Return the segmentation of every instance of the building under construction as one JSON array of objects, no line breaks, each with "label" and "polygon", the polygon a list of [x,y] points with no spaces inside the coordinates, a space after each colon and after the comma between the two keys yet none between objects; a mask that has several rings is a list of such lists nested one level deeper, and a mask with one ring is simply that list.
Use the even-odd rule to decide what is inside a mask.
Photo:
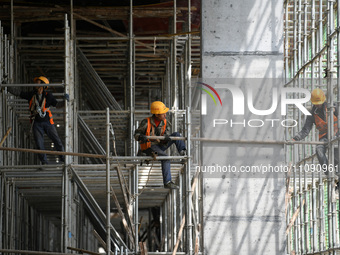
[{"label": "building under construction", "polygon": [[[52,255],[69,253],[108,254],[336,254],[340,248],[340,212],[336,186],[336,171],[325,174],[317,169],[316,146],[325,143],[318,140],[318,131],[315,127],[304,141],[293,141],[292,137],[304,126],[305,116],[299,105],[289,104],[263,118],[253,114],[263,109],[273,109],[271,98],[277,98],[276,89],[304,92],[319,88],[326,92],[329,112],[340,111],[339,102],[340,45],[339,34],[340,5],[337,0],[297,0],[275,1],[271,0],[219,1],[205,0],[91,1],[79,0],[31,1],[1,0],[0,5],[0,81],[1,87],[0,164],[0,253]],[[33,137],[27,100],[10,93],[11,89],[30,91],[37,85],[32,82],[37,75],[47,77],[50,82],[48,89],[64,106],[51,109],[57,131],[64,144],[65,152],[56,151],[54,143],[46,137],[44,144],[49,164],[41,166]],[[161,100],[170,109],[167,115],[172,132],[180,132],[187,148],[187,155],[180,155],[175,148],[168,149],[168,157],[138,156],[139,144],[134,137],[134,132],[142,120],[150,116],[150,104]],[[328,168],[335,167],[339,152],[334,119],[329,115],[327,151]],[[171,159],[171,176],[180,189],[176,190],[163,188],[161,159]],[[235,98],[230,84],[240,86],[242,92],[252,87],[253,105],[244,103],[244,97]],[[285,170],[276,174],[239,172],[235,169],[253,169],[258,166],[280,167]],[[212,169],[227,169],[227,165],[233,172],[211,173]],[[288,99],[303,98],[303,93],[293,93]],[[65,162],[60,162],[60,155],[65,155]],[[65,93],[69,95],[68,102],[63,99]],[[308,109],[310,101],[303,103]]]}]

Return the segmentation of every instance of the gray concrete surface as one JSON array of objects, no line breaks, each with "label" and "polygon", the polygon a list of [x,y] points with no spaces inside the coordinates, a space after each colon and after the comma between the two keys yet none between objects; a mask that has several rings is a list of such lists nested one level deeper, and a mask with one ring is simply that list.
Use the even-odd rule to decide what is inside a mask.
[{"label": "gray concrete surface", "polygon": [[[233,96],[223,84],[235,85],[247,96],[251,86],[253,91],[254,108],[260,110],[270,109],[273,101],[273,88],[278,89],[278,101],[280,97],[280,89],[282,85],[283,65],[283,2],[266,0],[227,1],[205,0],[202,4],[202,81],[214,87],[222,99],[222,106],[213,102],[210,96],[206,96],[207,115],[202,116],[202,136],[215,139],[261,141],[283,140],[283,126],[280,122],[286,118],[281,115],[279,100],[277,109],[269,115],[255,115],[248,108],[246,99],[244,105],[244,115],[235,115],[233,111]],[[224,254],[228,255],[281,254],[285,253],[284,173],[239,173],[241,167],[284,167],[284,151],[282,145],[237,144],[211,142],[203,144],[203,152],[202,171],[206,171],[204,175],[204,216],[204,254]],[[239,172],[207,173],[222,166],[228,172],[228,166]],[[214,125],[215,120],[220,119],[222,124]],[[217,101],[217,96],[208,89]]]}]

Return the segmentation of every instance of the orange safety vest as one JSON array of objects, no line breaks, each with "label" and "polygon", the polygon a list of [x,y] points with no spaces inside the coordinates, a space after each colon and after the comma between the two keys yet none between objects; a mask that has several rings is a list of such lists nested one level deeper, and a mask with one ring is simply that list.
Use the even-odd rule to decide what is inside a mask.
[{"label": "orange safety vest", "polygon": [[[320,139],[326,135],[328,131],[328,124],[327,126],[328,115],[326,111],[326,121],[325,121],[317,115],[316,114],[314,115],[316,127],[319,131],[319,139]],[[338,128],[338,124],[337,122],[338,118],[333,114],[334,129],[334,133],[337,134]]]},{"label": "orange safety vest", "polygon": [[[147,128],[145,135],[148,136],[150,136],[151,131],[153,136],[154,134],[154,129],[152,124],[151,126],[151,117],[148,117],[147,119],[148,123]],[[140,144],[141,148],[142,152],[143,151],[151,147],[151,142],[148,138],[147,142],[143,143]],[[167,122],[165,118],[164,122],[164,126],[162,128],[161,136],[163,136],[165,132],[166,128],[166,126]]]},{"label": "orange safety vest", "polygon": [[[50,120],[51,125],[52,124],[54,124],[54,121],[53,120],[51,110],[50,112],[49,108],[46,108],[46,99],[45,97],[42,103],[42,109],[40,109],[44,112],[47,112]],[[36,106],[36,101],[35,103],[36,98],[35,94],[31,99],[29,103],[29,107],[31,111],[32,114],[37,114],[35,113],[34,113]]]}]

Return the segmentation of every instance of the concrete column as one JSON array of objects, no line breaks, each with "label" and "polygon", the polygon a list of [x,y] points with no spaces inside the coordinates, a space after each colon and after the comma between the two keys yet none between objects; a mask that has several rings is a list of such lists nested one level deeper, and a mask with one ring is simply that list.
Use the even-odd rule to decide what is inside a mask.
[{"label": "concrete column", "polygon": [[[245,140],[250,141],[283,140],[284,134],[285,116],[281,115],[280,103],[283,72],[283,1],[265,0],[226,1],[216,0],[204,0],[202,4],[202,81],[205,85],[196,82],[196,85],[210,92],[216,101],[216,105],[206,92],[202,91],[202,99],[205,97],[206,115],[202,115],[202,137],[227,140]],[[237,144],[212,142],[202,144],[203,157],[201,169],[204,174],[203,218],[204,222],[204,254],[284,254],[285,244],[285,234],[284,173],[269,174],[264,172],[250,173],[241,173],[241,167],[257,168],[264,167],[284,167],[284,149],[282,145],[263,144]],[[258,110],[267,110],[271,113],[262,115],[254,114]],[[248,106],[248,96],[252,99],[253,108]],[[216,90],[216,95],[206,84]],[[220,104],[218,95],[222,99]],[[234,92],[239,92],[238,97]]]}]

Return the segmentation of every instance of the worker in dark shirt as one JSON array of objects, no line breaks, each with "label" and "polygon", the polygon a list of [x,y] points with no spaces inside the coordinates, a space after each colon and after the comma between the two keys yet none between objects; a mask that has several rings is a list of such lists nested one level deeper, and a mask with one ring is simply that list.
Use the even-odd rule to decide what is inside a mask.
[{"label": "worker in dark shirt", "polygon": [[[19,96],[24,99],[28,100],[29,104],[29,109],[31,113],[30,118],[33,134],[37,149],[41,150],[45,150],[44,143],[44,133],[52,140],[57,151],[64,151],[64,147],[55,127],[52,114],[49,108],[51,106],[56,107],[58,103],[63,103],[56,100],[52,93],[46,91],[48,87],[49,81],[45,76],[41,76],[34,78],[34,82],[38,84],[33,91],[25,92],[21,91],[19,92],[13,88],[8,88],[8,91],[15,95]],[[38,154],[40,160],[43,165],[48,164],[48,162],[46,154]],[[65,161],[64,154],[59,156],[61,162]],[[65,99],[69,100],[68,94],[65,94]]]},{"label": "worker in dark shirt", "polygon": [[[172,140],[170,136],[175,137],[181,137],[180,133],[176,132],[172,133],[169,137],[170,124],[166,118],[166,114],[169,109],[160,101],[156,101],[151,104],[150,111],[152,116],[145,119],[141,122],[139,127],[135,131],[134,136],[136,140],[140,142],[141,151],[147,155],[157,154],[159,156],[167,156],[165,151],[174,143],[178,151],[181,156],[186,156],[186,147],[184,141],[180,140]],[[173,182],[171,177],[170,160],[161,160],[162,168],[163,182],[165,188],[174,189],[180,188]],[[164,136],[164,140],[155,139],[150,141],[146,136]]]},{"label": "worker in dark shirt", "polygon": [[[304,139],[308,135],[312,128],[314,123],[319,132],[319,141],[328,142],[328,115],[327,108],[326,97],[324,93],[321,89],[317,88],[312,91],[311,96],[311,101],[313,105],[311,115],[308,115],[302,129],[298,134],[293,137],[293,140],[298,141]],[[328,160],[326,156],[327,144],[316,145],[316,152],[319,163],[321,166],[328,165]],[[334,134],[336,137],[338,134],[338,122],[337,124],[338,116],[338,112],[336,108],[333,108]],[[338,148],[334,148],[334,162],[335,166],[338,166]],[[324,173],[328,174],[328,171]]]}]

